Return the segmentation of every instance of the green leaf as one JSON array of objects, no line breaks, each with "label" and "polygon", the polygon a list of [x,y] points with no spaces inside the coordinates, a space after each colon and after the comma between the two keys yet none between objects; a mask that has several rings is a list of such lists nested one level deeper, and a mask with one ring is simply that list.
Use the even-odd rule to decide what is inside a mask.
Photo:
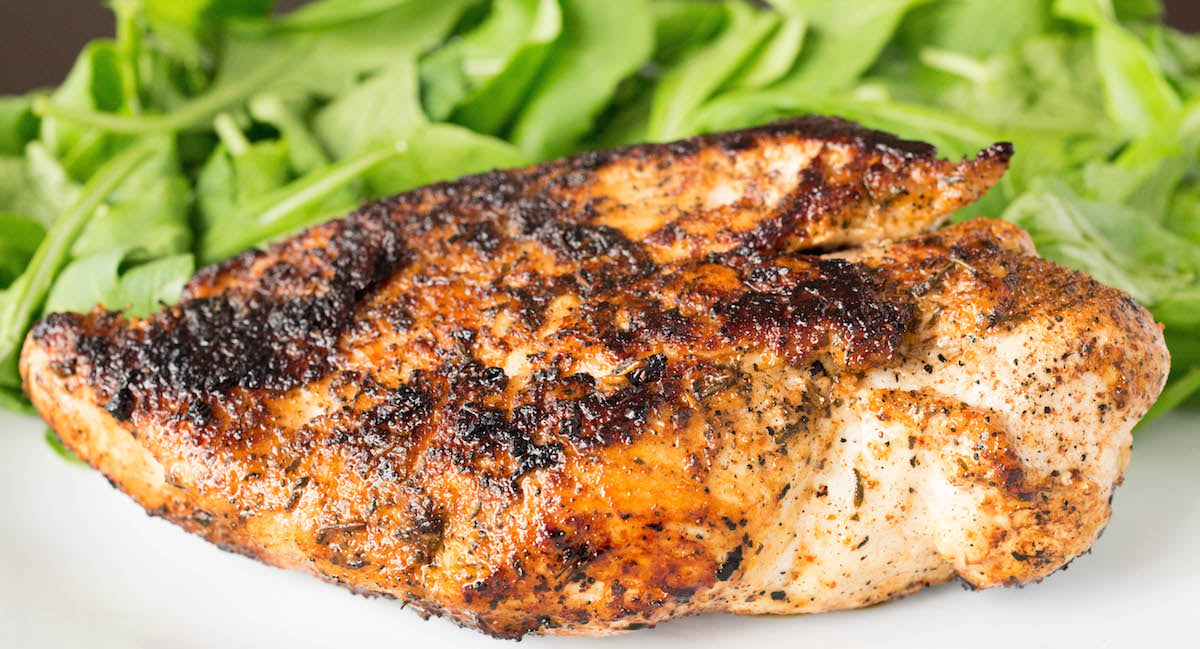
[{"label": "green leaf", "polygon": [[[127,113],[128,107],[124,93],[119,50],[114,40],[97,39],[85,46],[63,84],[47,97],[38,97],[33,106],[36,113],[47,104],[66,110],[107,114]],[[114,137],[83,124],[61,119],[52,114],[43,114],[41,125],[41,138],[50,153],[74,179],[83,180],[89,177],[126,143],[125,139]]]},{"label": "green leaf", "polygon": [[836,100],[835,96],[852,97],[847,90],[874,62],[896,31],[901,19],[923,0],[872,0],[856,5],[855,11],[848,14],[839,10],[840,4],[832,0],[791,0],[785,3],[789,13],[808,16],[810,26],[796,67],[779,83],[764,89],[736,89],[714,97],[696,113],[690,129],[700,131],[741,127],[800,112],[820,112],[839,115],[836,109],[845,106],[855,108],[857,101]]},{"label": "green leaf", "polygon": [[808,22],[801,16],[788,16],[766,43],[743,66],[726,84],[732,88],[752,88],[765,87],[784,77],[794,64],[803,44],[804,35]]},{"label": "green leaf", "polygon": [[499,166],[510,166],[526,163],[526,157],[507,143],[449,124],[428,125],[417,99],[417,84],[414,65],[402,61],[360,85],[323,109],[314,119],[315,131],[325,145],[339,157],[351,155],[373,145],[398,140],[404,142],[404,150],[379,164],[365,174],[369,196],[382,196],[437,180],[442,180]]},{"label": "green leaf", "polygon": [[404,152],[382,163],[367,173],[373,195],[389,195],[434,182],[453,179],[466,174],[527,164],[529,160],[520,150],[503,141],[452,124],[431,124],[412,133],[406,141],[407,146]]},{"label": "green leaf", "polygon": [[1105,93],[1107,110],[1112,120],[1131,135],[1139,135],[1152,129],[1156,124],[1173,116],[1181,107],[1180,100],[1166,78],[1158,60],[1148,46],[1117,22],[1108,0],[1057,0],[1055,10],[1061,15],[1088,25],[1093,29],[1095,54]]},{"label": "green leaf", "polygon": [[48,293],[41,314],[65,311],[86,312],[98,304],[111,309],[119,309],[125,306],[112,298],[119,282],[118,267],[126,255],[126,250],[118,248],[105,251],[72,261],[59,272],[55,281]]},{"label": "green leaf", "polygon": [[561,32],[561,12],[556,0],[496,0],[486,20],[475,29],[430,54],[421,63],[420,72],[423,104],[431,119],[443,121],[465,104],[471,103],[456,120],[484,132],[497,132],[527,89],[548,50],[548,46]]},{"label": "green leaf", "polygon": [[644,0],[610,0],[606,2],[593,2],[589,0],[563,0],[563,33],[550,54],[547,66],[514,123],[510,140],[532,158],[543,159],[571,151],[593,126],[596,117],[615,92],[618,83],[638,69],[651,55],[653,30],[651,15]]},{"label": "green leaf", "polygon": [[[299,12],[278,23],[263,21],[241,22],[230,28],[218,77],[207,92],[164,114],[118,115],[100,105],[84,106],[73,100],[77,92],[34,103],[34,111],[51,124],[65,123],[77,133],[80,128],[96,134],[138,134],[172,132],[196,127],[221,112],[245,103],[260,94],[291,98],[312,94],[324,97],[335,97],[353,86],[360,77],[424,51],[442,39],[466,6],[464,0],[446,0],[436,3],[414,2],[376,3],[378,11],[367,11],[353,3],[326,3],[320,19],[329,23],[324,29],[310,29],[297,15],[313,15]],[[84,70],[103,70],[111,78],[103,87],[120,86],[115,66],[92,67]],[[97,50],[88,55],[107,62],[107,50],[99,40],[88,46]]]},{"label": "green leaf", "polygon": [[897,37],[910,56],[928,48],[952,51],[980,58],[1008,53],[1029,39],[1044,34],[1051,26],[1050,4],[1045,0],[1007,0],[1003,2],[992,0],[957,0],[953,2],[939,2],[917,7],[901,26]]},{"label": "green leaf", "polygon": [[541,0],[538,11],[526,42],[500,74],[496,75],[485,85],[474,92],[467,102],[457,107],[452,116],[452,120],[482,133],[496,135],[507,129],[530,91],[550,52],[554,40],[561,34],[562,18],[558,0]]},{"label": "green leaf", "polygon": [[288,157],[286,146],[280,141],[262,141],[252,145],[239,155],[232,155],[224,145],[218,146],[197,179],[198,204],[203,234],[217,228],[237,228],[240,224],[229,222],[230,214],[238,211],[244,206],[258,199],[264,194],[283,186],[290,180]]},{"label": "green leaf", "polygon": [[79,237],[71,251],[72,257],[81,257],[114,247],[122,247],[136,251],[140,259],[150,259],[191,251],[193,238],[189,212],[191,205],[191,193],[188,181],[180,175],[174,149],[168,141],[156,147],[155,153],[133,170],[122,184],[112,192],[106,205],[99,209]]},{"label": "green leaf", "polygon": [[788,80],[789,87],[812,92],[848,87],[878,59],[880,53],[896,32],[902,18],[913,8],[926,0],[864,0],[855,4],[853,11],[846,11],[844,3],[837,0],[794,0],[794,12],[808,16],[810,28],[796,72]]},{"label": "green leaf", "polygon": [[[56,205],[65,198],[69,200],[69,193],[63,192],[48,196],[42,191],[41,182],[49,186],[55,186],[48,179],[36,176],[27,158],[0,155],[0,211],[28,217],[48,227],[60,213]],[[40,147],[40,143],[34,143],[31,147]],[[58,174],[51,172],[57,179]],[[39,173],[46,170],[38,169]],[[65,178],[65,171],[61,177]]]},{"label": "green leaf", "polygon": [[313,119],[314,131],[323,145],[337,157],[348,156],[379,140],[403,137],[425,125],[427,121],[419,101],[416,69],[412,58],[397,60],[385,70],[352,88],[321,110]]},{"label": "green leaf", "polygon": [[355,155],[343,159],[325,168],[308,174],[261,196],[247,204],[238,206],[219,216],[207,229],[200,233],[199,257],[202,264],[214,263],[241,251],[341,214],[354,205],[344,205],[328,211],[314,211],[314,206],[325,205],[328,199],[374,166],[402,152],[406,145],[402,140],[369,148]]},{"label": "green leaf", "polygon": [[15,278],[21,274],[45,235],[45,228],[35,220],[15,214],[0,212],[0,289],[7,287]]},{"label": "green leaf", "polygon": [[1192,365],[1185,372],[1172,379],[1154,404],[1139,423],[1139,426],[1144,426],[1170,411],[1182,405],[1189,399],[1200,393],[1200,365]]},{"label": "green leaf", "polygon": [[1188,239],[1194,243],[1200,244],[1200,187],[1196,183],[1196,178],[1191,178],[1175,190],[1174,195],[1168,196],[1169,206],[1163,221],[1163,225],[1178,235]]},{"label": "green leaf", "polygon": [[47,226],[51,225],[76,197],[81,189],[80,185],[69,176],[68,172],[40,139],[27,145],[25,166],[27,182],[25,200],[30,202],[30,214]]},{"label": "green leaf", "polygon": [[1168,27],[1155,25],[1147,28],[1144,33],[1149,45],[1153,50],[1161,68],[1174,87],[1178,89],[1182,96],[1189,99],[1195,97],[1200,89],[1200,39],[1193,35],[1185,34]]},{"label": "green leaf", "polygon": [[[356,85],[361,78],[401,61],[411,60],[441,42],[468,5],[466,0],[442,0],[438,2],[393,1],[362,4],[355,2],[325,2],[315,3],[276,22],[257,21],[234,26],[225,45],[221,68],[213,92],[227,86],[238,87],[240,102],[255,94],[274,94],[287,98],[310,94],[325,98],[338,97]],[[252,87],[243,87],[246,75],[256,75],[265,68],[272,71]]]},{"label": "green leaf", "polygon": [[25,334],[34,317],[40,310],[44,300],[58,273],[67,262],[70,249],[94,212],[101,206],[108,195],[118,187],[139,164],[154,153],[153,144],[147,143],[132,147],[108,161],[88,182],[66,212],[57,220],[37,249],[24,273],[0,295],[0,385],[15,387],[21,385],[17,370],[19,350]]},{"label": "green leaf", "polygon": [[281,133],[281,140],[285,141],[290,166],[295,172],[303,174],[316,170],[328,164],[329,159],[316,136],[306,123],[304,116],[307,111],[309,101],[301,100],[288,101],[274,95],[263,95],[255,98],[250,105],[250,113],[256,119],[273,126]]},{"label": "green leaf", "polygon": [[32,110],[32,96],[9,96],[0,98],[0,155],[7,156],[20,156],[24,151],[25,145],[37,136],[38,126],[38,121]]},{"label": "green leaf", "polygon": [[649,5],[653,13],[654,29],[654,47],[653,60],[659,64],[668,65],[676,63],[685,53],[708,42],[726,26],[729,12],[726,4],[704,0],[660,0]]},{"label": "green leaf", "polygon": [[412,0],[322,0],[324,1],[307,3],[288,14],[282,19],[268,26],[265,22],[258,25],[263,29],[272,29],[282,32],[308,32],[335,31],[349,24],[365,21],[377,20],[398,9],[403,10],[405,5],[412,4]]},{"label": "green leaf", "polygon": [[1115,14],[1119,21],[1134,21],[1157,20],[1163,16],[1164,10],[1161,0],[1112,0]]},{"label": "green leaf", "polygon": [[0,408],[14,412],[33,416],[37,416],[38,412],[32,405],[20,387],[0,386]]},{"label": "green leaf", "polygon": [[192,254],[177,254],[156,259],[136,266],[124,272],[120,278],[119,293],[112,298],[114,303],[124,305],[129,316],[145,316],[160,310],[164,305],[176,303],[184,286],[196,270]]},{"label": "green leaf", "polygon": [[126,311],[129,316],[142,316],[158,310],[161,303],[172,303],[176,301],[182,288],[195,270],[191,254],[167,256],[126,269],[122,268],[135,257],[135,250],[115,248],[77,259],[64,268],[46,298],[44,312],[71,311],[86,312],[98,305],[108,309]]},{"label": "green leaf", "polygon": [[135,0],[141,15],[160,44],[190,65],[196,66],[212,64],[207,59],[210,44],[218,38],[221,30],[227,22],[234,19],[266,16],[274,4],[273,0]]},{"label": "green leaf", "polygon": [[1168,83],[1157,61],[1149,50],[1131,34],[1116,26],[1105,24],[1098,27],[1095,34],[1097,59],[1100,66],[1106,94],[1109,113],[1112,119],[1133,134],[1144,133],[1180,109],[1180,100]]},{"label": "green leaf", "polygon": [[47,137],[46,124],[64,124],[73,129],[84,129],[98,137],[107,133],[131,135],[173,132],[195,127],[230,107],[244,102],[255,93],[262,90],[272,79],[292,77],[281,73],[294,61],[291,51],[281,49],[276,54],[255,59],[256,67],[235,79],[214,86],[208,93],[194,98],[166,113],[125,116],[72,106],[55,99],[39,99],[34,101],[34,111],[43,118],[43,137]]},{"label": "green leaf", "polygon": [[688,121],[692,113],[753,56],[763,43],[780,24],[779,14],[756,10],[739,2],[728,5],[731,15],[730,23],[714,41],[686,57],[685,61],[665,72],[657,85],[647,127],[649,139],[662,141],[676,139],[689,131]]}]

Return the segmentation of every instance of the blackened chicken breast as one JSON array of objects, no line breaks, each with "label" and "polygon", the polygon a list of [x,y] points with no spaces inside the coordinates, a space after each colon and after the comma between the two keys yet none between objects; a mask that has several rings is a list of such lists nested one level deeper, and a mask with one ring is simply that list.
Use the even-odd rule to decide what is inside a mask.
[{"label": "blackened chicken breast", "polygon": [[1025,233],[1007,223],[981,219],[937,230],[950,213],[984,194],[1005,171],[1012,148],[1000,143],[961,163],[939,160],[933,148],[828,118],[801,118],[753,129],[601,152],[434,185],[374,203],[261,251],[250,251],[196,274],[179,303],[140,320],[100,307],[88,314],[53,314],[35,326],[23,351],[21,370],[31,399],[69,447],[152,513],[224,547],[274,565],[307,571],[362,593],[396,597],[417,608],[505,638],[531,633],[607,634],[700,612],[795,613],[863,606],[955,577],[981,587],[1039,580],[1091,546],[1109,517],[1109,500],[1128,460],[1131,429],[1161,391],[1169,363],[1159,327],[1129,296],[1039,258]]}]

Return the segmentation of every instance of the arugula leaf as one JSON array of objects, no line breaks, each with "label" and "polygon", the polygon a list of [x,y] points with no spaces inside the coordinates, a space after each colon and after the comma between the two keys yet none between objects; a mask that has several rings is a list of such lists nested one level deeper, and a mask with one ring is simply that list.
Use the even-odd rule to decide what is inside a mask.
[{"label": "arugula leaf", "polygon": [[118,292],[109,298],[116,304],[124,305],[127,315],[138,316],[146,316],[161,309],[164,305],[174,303],[187,282],[192,276],[195,270],[194,257],[190,254],[179,254],[162,257],[139,265],[121,273]]},{"label": "arugula leaf", "polygon": [[195,127],[231,106],[244,102],[253,94],[263,89],[269,81],[280,76],[290,62],[290,53],[284,52],[259,61],[258,66],[235,80],[222,83],[204,94],[191,99],[167,113],[126,116],[93,109],[74,107],[54,98],[39,98],[34,101],[34,112],[43,118],[43,133],[46,133],[46,124],[64,123],[94,134],[112,133],[129,135],[173,132]]},{"label": "arugula leaf", "polygon": [[197,181],[198,204],[202,237],[212,230],[222,227],[238,227],[238,224],[225,222],[233,212],[267,192],[277,189],[287,183],[290,177],[286,145],[277,141],[263,141],[249,146],[237,154],[232,154],[224,144],[219,145],[200,172]]},{"label": "arugula leaf", "polygon": [[679,138],[688,132],[688,119],[691,113],[737,72],[755,53],[781,22],[777,13],[759,11],[740,3],[729,4],[730,22],[723,32],[710,44],[690,54],[685,62],[667,71],[658,82],[648,120],[647,132],[650,140],[667,140]]},{"label": "arugula leaf", "polygon": [[1110,115],[1112,119],[1133,134],[1140,134],[1154,127],[1157,122],[1168,118],[1180,108],[1180,100],[1163,76],[1159,64],[1150,51],[1131,34],[1107,22],[1096,26],[1096,54],[1101,71]]},{"label": "arugula leaf", "polygon": [[276,29],[280,31],[304,31],[315,32],[340,29],[350,23],[374,20],[406,4],[410,4],[412,0],[327,0],[320,2],[306,3],[277,22],[269,25],[259,24],[260,28]]},{"label": "arugula leaf", "polygon": [[650,4],[654,26],[654,49],[648,62],[636,73],[619,84],[610,105],[598,118],[594,132],[582,141],[580,147],[587,149],[604,148],[648,140],[648,118],[654,102],[655,84],[663,73],[679,63],[682,56],[691,51],[701,49],[727,26],[730,11],[727,5],[703,0],[660,0]]},{"label": "arugula leaf", "polygon": [[316,114],[313,120],[314,132],[323,145],[337,157],[343,157],[357,152],[376,140],[402,137],[425,125],[427,121],[419,101],[416,67],[412,58],[402,59],[343,94]]},{"label": "arugula leaf", "polygon": [[543,159],[570,152],[594,124],[594,120],[615,91],[618,83],[638,69],[652,52],[653,27],[650,14],[644,0],[611,0],[601,3],[588,0],[563,0],[563,35],[556,43],[536,87],[517,116],[509,139],[527,154],[536,159]]},{"label": "arugula leaf", "polygon": [[[14,156],[0,155],[0,211],[16,214],[31,218],[45,226],[53,222],[61,210],[55,205],[64,200],[69,200],[69,190],[48,196],[42,189],[49,188],[68,190],[70,183],[59,184],[54,182],[61,179],[65,181],[65,174],[54,163],[51,168],[37,168],[37,177],[28,159]],[[44,151],[36,141],[30,146]]]},{"label": "arugula leaf", "polygon": [[38,412],[27,399],[20,387],[6,386],[0,386],[0,407],[13,412],[33,416],[37,416]]},{"label": "arugula leaf", "polygon": [[188,64],[194,66],[212,65],[209,59],[209,48],[219,37],[221,28],[229,21],[240,18],[267,16],[275,0],[137,0],[134,9],[140,10],[140,17],[145,20],[160,45]]},{"label": "arugula leaf", "polygon": [[35,220],[15,214],[0,212],[0,288],[6,287],[21,274],[45,235],[45,228]]},{"label": "arugula leaf", "polygon": [[1135,36],[1118,24],[1109,0],[1058,0],[1054,6],[1058,14],[1088,25],[1093,29],[1094,47],[1110,117],[1130,135],[1139,135],[1151,129],[1161,120],[1168,119],[1180,109],[1180,101],[1163,74],[1160,64],[1150,49]]},{"label": "arugula leaf", "polygon": [[304,121],[307,100],[288,101],[274,95],[262,95],[253,99],[249,105],[250,114],[256,119],[273,126],[280,132],[281,140],[285,142],[291,168],[298,173],[309,173],[331,162],[315,135]]},{"label": "arugula leaf", "polygon": [[[410,60],[429,49],[445,37],[467,6],[467,0],[442,0],[438,2],[413,2],[409,0],[393,0],[360,4],[356,2],[323,2],[310,4],[278,21],[251,21],[232,25],[225,46],[219,73],[211,93],[215,94],[227,88],[235,99],[208,113],[204,118],[257,94],[271,93],[287,98],[310,94],[326,98],[337,97],[355,86],[362,77],[377,72],[398,61]],[[253,85],[246,85],[245,80],[249,75],[257,79]]]},{"label": "arugula leaf", "polygon": [[465,174],[524,165],[530,162],[523,152],[506,142],[451,124],[431,124],[412,133],[406,141],[406,148],[402,153],[382,163],[367,173],[374,195],[387,195],[434,182],[452,179]]},{"label": "arugula leaf", "polygon": [[[129,108],[122,90],[123,84],[119,50],[114,40],[98,39],[86,45],[63,84],[47,97],[38,97],[32,106],[37,113],[43,106],[52,104],[65,110],[94,111],[105,114],[126,112]],[[127,142],[127,138],[119,138],[72,121],[60,119],[52,114],[43,114],[40,136],[51,156],[58,160],[71,178],[82,180],[90,176]]]},{"label": "arugula leaf", "polygon": [[328,105],[314,119],[315,131],[328,148],[340,157],[351,155],[370,145],[391,139],[404,142],[404,150],[365,173],[369,196],[382,196],[430,182],[499,166],[514,166],[526,162],[525,156],[507,143],[449,124],[429,125],[419,105],[415,66],[410,62],[399,62]]},{"label": "arugula leaf", "polygon": [[404,142],[393,142],[367,149],[355,155],[343,159],[325,168],[308,174],[215,217],[208,229],[200,233],[199,258],[202,264],[214,263],[241,251],[335,216],[353,206],[345,205],[324,213],[313,209],[376,165],[404,150]]},{"label": "arugula leaf", "polygon": [[1145,29],[1144,34],[1167,78],[1183,97],[1189,99],[1194,97],[1200,87],[1200,39],[1160,25],[1154,25]]},{"label": "arugula leaf", "polygon": [[792,0],[793,13],[808,15],[811,28],[796,72],[789,80],[789,86],[809,91],[828,90],[849,86],[874,63],[899,26],[902,18],[912,9],[927,0],[864,0],[856,4],[852,12],[845,11],[845,4],[837,0]]},{"label": "arugula leaf", "polygon": [[1161,19],[1164,13],[1164,8],[1161,0],[1111,0],[1116,17],[1121,21],[1141,21]]},{"label": "arugula leaf", "polygon": [[730,88],[756,88],[766,86],[784,77],[794,64],[803,44],[804,35],[807,28],[807,21],[803,16],[786,16],[779,27],[766,43],[759,49],[727,83]]},{"label": "arugula leaf", "polygon": [[22,154],[26,144],[36,138],[38,129],[38,121],[32,110],[32,96],[8,96],[0,98],[0,155],[7,156],[17,156]]},{"label": "arugula leaf", "polygon": [[27,184],[23,197],[28,203],[28,214],[36,218],[47,226],[53,223],[75,198],[80,190],[80,184],[70,177],[67,171],[42,141],[35,141],[26,146],[25,171]]},{"label": "arugula leaf", "polygon": [[[34,111],[50,123],[62,122],[97,133],[132,134],[171,132],[195,127],[223,111],[246,102],[258,94],[273,94],[289,97],[313,93],[328,97],[337,95],[353,85],[359,77],[425,50],[442,38],[466,5],[464,0],[447,0],[436,3],[393,1],[368,12],[355,3],[318,3],[312,7],[326,6],[320,17],[329,24],[322,30],[311,29],[312,12],[295,12],[282,22],[251,21],[231,23],[220,70],[211,88],[204,94],[191,99],[166,114],[120,115],[103,105],[80,106],[73,100],[78,91],[34,103]],[[84,52],[91,67],[80,68],[93,75],[99,71],[111,77],[101,86],[108,88],[118,83],[114,65],[99,65],[94,59],[107,64],[112,43],[96,41]],[[73,88],[83,82],[69,83],[63,86]],[[340,5],[335,11],[327,6]]]},{"label": "arugula leaf", "polygon": [[548,52],[550,45],[561,32],[562,16],[557,0],[497,0],[488,19],[476,29],[432,53],[421,62],[422,98],[429,117],[434,120],[452,119],[481,133],[496,134],[507,124],[532,83]]},{"label": "arugula leaf", "polygon": [[661,0],[651,4],[654,24],[654,48],[652,60],[659,65],[670,65],[676,63],[686,52],[709,41],[727,25],[729,13],[725,4],[703,0]]},{"label": "arugula leaf", "polygon": [[19,278],[0,295],[0,387],[17,387],[21,384],[17,371],[17,363],[21,342],[35,315],[39,313],[43,302],[58,273],[66,263],[70,249],[86,226],[88,218],[100,207],[107,196],[123,182],[141,162],[153,154],[153,144],[147,143],[133,146],[107,162],[88,182],[69,208],[55,223],[38,247],[28,266]]},{"label": "arugula leaf", "polygon": [[1195,394],[1200,393],[1200,364],[1192,367],[1186,373],[1171,381],[1155,403],[1139,423],[1139,427],[1147,425],[1164,414],[1182,405]]},{"label": "arugula leaf", "polygon": [[98,211],[82,232],[71,250],[72,257],[81,257],[114,247],[124,247],[136,251],[139,259],[149,259],[191,251],[193,234],[189,214],[191,199],[189,183],[178,172],[178,164],[171,144],[164,141],[156,147],[155,153],[132,171],[124,182],[111,193],[107,204]]},{"label": "arugula leaf", "polygon": [[1008,53],[1022,45],[1026,40],[1044,34],[1051,25],[1052,16],[1050,4],[1044,0],[1007,0],[1001,3],[990,0],[960,0],[953,2],[928,3],[915,8],[905,20],[897,36],[898,43],[909,58],[926,49],[938,49],[956,52],[975,58],[981,58]]},{"label": "arugula leaf", "polygon": [[1200,244],[1200,188],[1195,177],[1194,162],[1191,168],[1191,177],[1175,189],[1174,195],[1169,197],[1169,206],[1163,220],[1163,225],[1173,232],[1195,243]]},{"label": "arugula leaf", "polygon": [[713,98],[698,111],[690,126],[695,131],[737,127],[764,121],[798,111],[828,112],[815,107],[831,104],[830,97],[855,83],[868,69],[895,33],[903,16],[923,0],[867,0],[850,15],[845,15],[835,0],[792,0],[783,3],[791,14],[806,16],[810,27],[796,66],[782,81],[766,89],[735,89]]},{"label": "arugula leaf", "polygon": [[125,311],[129,316],[143,316],[158,310],[161,304],[173,302],[194,271],[193,259],[190,253],[162,257],[123,271],[122,267],[136,257],[135,251],[125,248],[114,248],[76,259],[62,270],[46,299],[44,312],[67,311],[88,311],[98,304],[106,308]]}]

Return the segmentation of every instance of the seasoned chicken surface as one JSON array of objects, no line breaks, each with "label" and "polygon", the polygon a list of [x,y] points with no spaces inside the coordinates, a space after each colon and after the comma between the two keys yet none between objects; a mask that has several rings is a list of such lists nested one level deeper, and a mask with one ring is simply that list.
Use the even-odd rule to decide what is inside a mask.
[{"label": "seasoned chicken surface", "polygon": [[66,444],[151,512],[225,547],[277,566],[305,570],[363,593],[396,597],[421,610],[506,638],[530,633],[607,634],[700,612],[795,613],[864,606],[958,576],[979,587],[1039,580],[1090,547],[1109,518],[1109,501],[1129,457],[1130,430],[1161,391],[1169,363],[1158,325],[1129,296],[1037,257],[1027,236],[1011,224],[981,219],[933,231],[949,213],[982,195],[1003,174],[1011,149],[1000,144],[961,164],[936,160],[934,149],[830,119],[804,118],[755,129],[598,153],[426,187],[375,204],[262,251],[250,251],[195,276],[180,303],[142,320],[105,310],[50,316],[37,325],[23,349],[22,370],[30,397]]}]

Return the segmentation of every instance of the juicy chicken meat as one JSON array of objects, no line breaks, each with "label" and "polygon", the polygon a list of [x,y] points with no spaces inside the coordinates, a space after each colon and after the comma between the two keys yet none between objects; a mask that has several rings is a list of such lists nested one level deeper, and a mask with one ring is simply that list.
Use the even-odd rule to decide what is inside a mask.
[{"label": "juicy chicken meat", "polygon": [[416,608],[501,637],[528,633],[607,634],[700,612],[799,613],[868,605],[958,576],[977,587],[1038,581],[1090,547],[1109,518],[1109,500],[1130,455],[1130,430],[1158,395],[1169,365],[1160,329],[1129,296],[1037,257],[1027,236],[1011,224],[981,219],[933,231],[948,214],[982,195],[1003,173],[1012,149],[999,144],[960,164],[937,160],[934,149],[835,120],[805,117],[755,129],[592,154],[430,186],[376,203],[262,251],[249,251],[195,276],[180,303],[142,320],[105,310],[49,316],[35,327],[23,351],[22,370],[31,399],[68,446],[148,510],[224,547],[278,566],[308,571],[361,593],[398,597]]}]

